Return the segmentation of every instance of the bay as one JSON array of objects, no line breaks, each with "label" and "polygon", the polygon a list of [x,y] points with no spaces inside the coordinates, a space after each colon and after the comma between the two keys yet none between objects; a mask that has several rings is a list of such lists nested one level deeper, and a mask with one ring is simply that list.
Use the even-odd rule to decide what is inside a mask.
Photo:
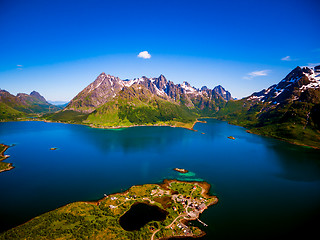
[{"label": "bay", "polygon": [[[7,161],[16,167],[11,171],[0,173],[1,190],[0,207],[0,232],[15,226],[41,214],[74,201],[96,200],[107,194],[123,191],[134,185],[160,182],[164,179],[174,179],[194,181],[208,181],[211,185],[211,193],[218,196],[219,200],[218,204],[209,208],[199,218],[209,225],[208,227],[199,226],[208,233],[203,239],[229,239],[233,238],[262,239],[277,236],[312,236],[319,225],[320,199],[320,151],[313,149],[294,145],[274,139],[247,133],[244,128],[207,118],[207,123],[199,123],[195,125],[196,132],[181,128],[161,127],[136,127],[112,130],[104,129],[95,129],[80,125],[38,122],[12,122],[0,123],[0,142],[13,146],[5,152],[11,156]],[[189,174],[183,174],[173,171],[175,167],[189,169]],[[235,141],[226,137],[233,136]],[[49,149],[57,146],[57,150]]]}]

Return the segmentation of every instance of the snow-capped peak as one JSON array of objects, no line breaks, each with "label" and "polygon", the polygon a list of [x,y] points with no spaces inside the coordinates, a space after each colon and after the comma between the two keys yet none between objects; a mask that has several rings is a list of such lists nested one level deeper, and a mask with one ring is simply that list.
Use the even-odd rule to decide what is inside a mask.
[{"label": "snow-capped peak", "polygon": [[320,88],[320,67],[318,66],[314,68],[304,67],[297,67],[293,70],[282,80],[277,84],[270,87],[266,90],[263,90],[259,92],[253,94],[246,100],[256,101],[258,100],[263,102],[266,101],[270,101],[276,104],[283,101],[292,100],[298,100],[301,93],[305,91],[310,88]]},{"label": "snow-capped peak", "polygon": [[193,93],[198,93],[198,92],[195,88],[191,87],[191,85],[187,82],[184,81],[181,85],[181,86],[185,91],[187,94],[191,94],[191,93],[195,94]]}]

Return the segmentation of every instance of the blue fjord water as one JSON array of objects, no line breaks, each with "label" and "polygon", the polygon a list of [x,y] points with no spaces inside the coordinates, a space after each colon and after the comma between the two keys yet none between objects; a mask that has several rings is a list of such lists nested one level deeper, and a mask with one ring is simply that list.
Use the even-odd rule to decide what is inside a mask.
[{"label": "blue fjord water", "polygon": [[[180,128],[162,127],[137,127],[113,130],[89,128],[85,126],[56,123],[32,122],[12,122],[0,123],[0,142],[14,146],[8,149],[6,153],[12,156],[6,161],[14,163],[15,169],[0,174],[1,189],[0,206],[0,227],[1,231],[22,223],[40,214],[74,201],[95,200],[103,197],[104,192],[108,194],[125,190],[133,185],[160,182],[166,178],[170,179],[208,181],[211,185],[211,194],[217,195],[219,199],[218,204],[207,209],[200,217],[209,227],[200,227],[208,233],[203,239],[260,239],[276,236],[287,236],[291,234],[298,236],[311,236],[319,223],[320,199],[320,151],[309,148],[293,145],[273,139],[247,133],[244,128],[207,118],[207,123],[199,123],[195,125],[196,132]],[[175,167],[190,169],[189,174],[183,174],[173,171]],[[236,140],[227,139],[231,134]],[[57,146],[55,152],[49,149]]]}]

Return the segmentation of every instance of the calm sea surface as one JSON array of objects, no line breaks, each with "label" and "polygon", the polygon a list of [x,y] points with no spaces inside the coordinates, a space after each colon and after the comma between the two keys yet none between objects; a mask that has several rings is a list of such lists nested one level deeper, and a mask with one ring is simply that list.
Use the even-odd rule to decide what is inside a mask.
[{"label": "calm sea surface", "polygon": [[[307,239],[316,232],[319,225],[320,201],[320,151],[293,145],[273,139],[247,133],[243,128],[212,119],[208,119],[206,124],[198,122],[195,127],[198,133],[181,128],[159,127],[139,127],[117,130],[92,129],[86,126],[38,122],[14,122],[0,123],[0,142],[8,145],[15,144],[5,152],[12,156],[6,161],[14,163],[15,168],[11,171],[0,173],[0,232],[22,223],[40,214],[74,201],[93,200],[102,198],[104,193],[108,194],[123,191],[133,185],[160,182],[164,179],[195,180],[204,180],[211,184],[211,194],[218,195],[219,203],[205,211],[199,218],[210,226],[201,228],[207,232],[205,239],[262,239],[275,236],[301,236]],[[174,167],[185,168],[191,171],[186,175],[173,171]],[[228,139],[227,136],[235,136],[235,140]],[[58,147],[56,151],[51,151],[50,147]]]}]

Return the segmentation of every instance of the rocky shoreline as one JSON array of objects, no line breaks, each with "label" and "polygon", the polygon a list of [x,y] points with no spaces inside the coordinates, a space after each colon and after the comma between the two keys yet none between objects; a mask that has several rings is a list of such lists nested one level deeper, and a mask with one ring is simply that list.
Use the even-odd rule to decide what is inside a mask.
[{"label": "rocky shoreline", "polygon": [[[8,171],[14,169],[14,166],[13,168],[12,163],[7,163],[1,162],[4,160],[8,158],[8,156],[3,154],[5,153],[5,151],[10,147],[4,144],[0,144],[1,148],[3,148],[0,153],[0,162],[1,166],[0,173],[6,171]],[[2,166],[3,165],[5,166]]]},{"label": "rocky shoreline", "polygon": [[181,173],[188,173],[189,171],[185,169],[178,168],[174,168],[173,170],[178,172]]}]

